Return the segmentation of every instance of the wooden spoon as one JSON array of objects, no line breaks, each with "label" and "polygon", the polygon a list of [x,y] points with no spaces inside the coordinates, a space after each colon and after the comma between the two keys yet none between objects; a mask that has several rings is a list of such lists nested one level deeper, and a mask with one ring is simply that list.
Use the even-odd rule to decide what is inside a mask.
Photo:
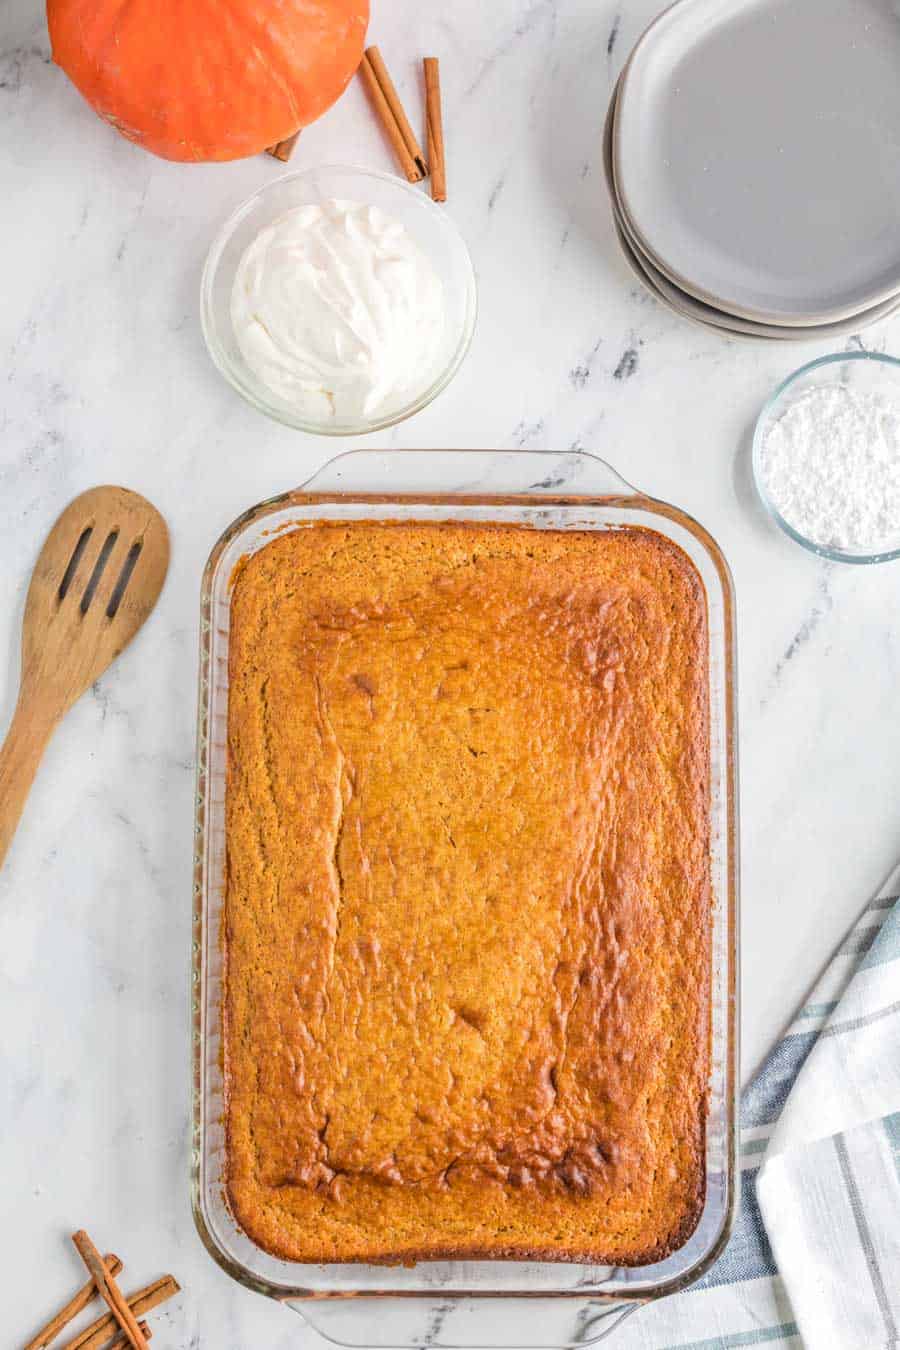
[{"label": "wooden spoon", "polygon": [[0,753],[0,866],[10,845],[41,757],[58,721],[132,640],[151,612],[161,591],[168,567],[169,543],[167,525],[153,506],[140,495],[122,488],[107,485],[83,493],[66,508],[49,534],[35,566],[27,598],[23,623],[20,688],[13,719]]}]

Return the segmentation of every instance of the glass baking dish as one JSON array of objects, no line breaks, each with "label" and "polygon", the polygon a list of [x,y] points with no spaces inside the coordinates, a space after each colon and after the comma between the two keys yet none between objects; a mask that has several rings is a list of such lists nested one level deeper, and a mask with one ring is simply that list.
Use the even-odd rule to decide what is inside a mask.
[{"label": "glass baking dish", "polygon": [[[712,1264],[728,1239],[735,1201],[735,1119],[737,1067],[738,927],[737,750],[733,589],[727,563],[707,532],[679,509],[641,494],[599,458],[584,453],[368,450],[338,455],[301,488],[255,506],[230,525],[211,551],[202,584],[194,886],[192,1023],[193,1045],[192,1201],[197,1231],[212,1256],[231,1276],[247,1287],[294,1307],[326,1338],[346,1346],[563,1346],[597,1342],[642,1304],[688,1286]],[[703,579],[708,600],[713,894],[712,1046],[707,1137],[705,1206],[697,1230],[678,1251],[654,1265],[626,1268],[529,1261],[436,1261],[401,1267],[336,1264],[316,1266],[279,1260],[263,1251],[241,1231],[229,1213],[223,1190],[224,1114],[221,1033],[222,964],[220,927],[225,865],[224,806],[231,575],[240,558],[265,546],[274,533],[302,527],[311,520],[361,519],[508,521],[538,529],[608,530],[627,525],[653,528],[686,551]]]}]

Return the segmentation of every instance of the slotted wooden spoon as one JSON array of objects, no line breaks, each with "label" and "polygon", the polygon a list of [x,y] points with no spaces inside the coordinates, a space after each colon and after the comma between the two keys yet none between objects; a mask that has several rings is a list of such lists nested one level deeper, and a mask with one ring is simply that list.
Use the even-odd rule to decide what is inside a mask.
[{"label": "slotted wooden spoon", "polygon": [[140,495],[122,488],[106,485],[83,493],[66,508],[52,529],[37,560],[28,593],[23,621],[20,688],[16,709],[0,757],[0,867],[10,845],[43,752],[58,722],[134,637],[154,607],[166,576],[170,554],[167,525],[154,507]]}]

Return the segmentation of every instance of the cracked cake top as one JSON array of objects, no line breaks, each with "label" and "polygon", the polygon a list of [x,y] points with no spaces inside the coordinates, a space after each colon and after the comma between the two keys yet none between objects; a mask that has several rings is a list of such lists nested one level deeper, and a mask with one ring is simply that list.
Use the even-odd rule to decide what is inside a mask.
[{"label": "cracked cake top", "polygon": [[687,1239],[702,1209],[710,985],[708,645],[703,585],[686,555],[652,530],[560,531],[501,525],[356,521],[307,525],[275,539],[239,565],[232,588],[228,724],[225,1054],[228,1197],[238,1223],[265,1250],[296,1261],[406,1260],[454,1255],[641,1263],[661,1258]]}]

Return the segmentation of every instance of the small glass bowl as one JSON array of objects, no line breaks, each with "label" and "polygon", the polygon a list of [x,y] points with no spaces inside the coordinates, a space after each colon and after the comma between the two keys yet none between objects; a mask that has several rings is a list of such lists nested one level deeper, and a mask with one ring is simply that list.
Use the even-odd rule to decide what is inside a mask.
[{"label": "small glass bowl", "polygon": [[900,558],[900,529],[894,541],[886,541],[874,552],[841,549],[818,543],[801,534],[782,516],[769,497],[762,469],[762,449],[768,431],[797,399],[814,388],[840,384],[858,389],[890,395],[900,404],[900,359],[887,355],[865,351],[855,351],[835,354],[816,359],[795,371],[774,390],[760,411],[753,434],[752,453],[753,476],[758,495],[768,513],[789,537],[811,552],[828,559],[851,564],[874,564]]},{"label": "small glass bowl", "polygon": [[[235,210],[218,233],[207,256],[201,284],[201,320],[207,347],[216,366],[238,393],[259,410],[282,423],[310,433],[337,436],[359,435],[390,427],[424,408],[449,384],[467,353],[475,327],[477,298],[474,270],[464,241],[448,215],[421,190],[394,176],[350,166],[323,166],[283,176],[260,189]],[[246,249],[260,231],[290,209],[336,198],[379,207],[385,214],[402,223],[431,262],[443,286],[445,313],[444,331],[435,361],[423,375],[422,385],[397,404],[389,404],[370,418],[313,420],[265,387],[245,361],[235,338],[231,317],[231,297],[235,274]]]}]

